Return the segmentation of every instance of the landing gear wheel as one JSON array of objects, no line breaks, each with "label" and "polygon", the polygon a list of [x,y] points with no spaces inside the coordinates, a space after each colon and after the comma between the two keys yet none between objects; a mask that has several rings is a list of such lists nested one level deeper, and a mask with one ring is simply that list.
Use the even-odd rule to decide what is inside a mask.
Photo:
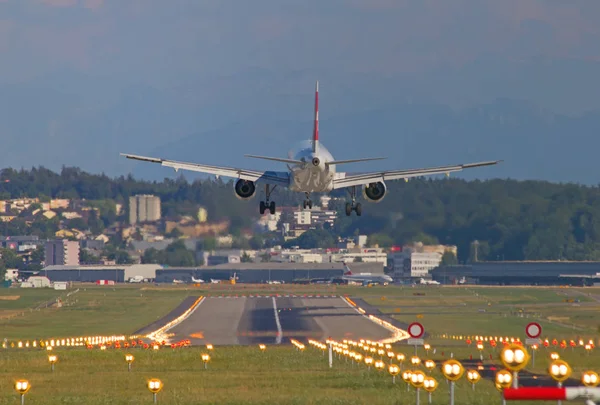
[{"label": "landing gear wheel", "polygon": [[265,211],[266,207],[264,202],[262,200],[259,205],[259,211],[261,215],[263,215]]},{"label": "landing gear wheel", "polygon": [[353,208],[351,203],[346,203],[345,210],[347,216],[350,216],[352,212],[352,210]]},{"label": "landing gear wheel", "polygon": [[362,207],[361,203],[357,203],[355,207],[355,211],[357,215],[357,216],[361,216],[362,212]]},{"label": "landing gear wheel", "polygon": [[275,214],[276,209],[276,205],[274,201],[272,201],[269,206],[269,209],[272,215]]}]

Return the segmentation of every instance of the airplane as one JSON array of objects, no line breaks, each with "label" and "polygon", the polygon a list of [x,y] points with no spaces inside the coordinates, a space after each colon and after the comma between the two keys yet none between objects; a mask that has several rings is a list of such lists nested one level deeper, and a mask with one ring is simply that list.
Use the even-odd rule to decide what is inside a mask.
[{"label": "airplane", "polygon": [[432,280],[427,280],[423,278],[420,278],[420,284],[435,285],[440,285],[440,283],[436,281]]},{"label": "airplane", "polygon": [[417,169],[382,171],[354,174],[337,171],[337,166],[344,164],[386,159],[382,157],[335,160],[330,152],[319,141],[319,84],[317,80],[315,93],[313,134],[311,143],[307,143],[294,154],[289,152],[288,158],[283,158],[254,155],[244,155],[248,157],[278,162],[287,164],[287,171],[260,171],[176,161],[172,160],[121,153],[125,158],[161,164],[163,166],[173,168],[176,172],[181,169],[238,179],[234,185],[235,196],[245,201],[254,197],[258,186],[264,186],[265,194],[265,201],[260,201],[259,210],[262,216],[267,209],[274,215],[277,206],[271,199],[271,193],[279,186],[295,192],[302,192],[306,195],[302,207],[312,209],[311,193],[324,192],[340,189],[345,189],[349,192],[351,201],[346,203],[345,212],[348,217],[354,210],[359,217],[362,213],[361,203],[356,203],[357,187],[362,187],[363,195],[370,202],[381,202],[387,193],[386,181],[403,179],[407,182],[409,178],[428,175],[447,174],[465,169],[498,164],[502,160]]},{"label": "airplane", "polygon": [[176,279],[173,279],[173,284],[184,284],[184,281]]},{"label": "airplane", "polygon": [[201,279],[195,279],[192,275],[191,280],[192,278],[192,282],[197,283],[205,283],[205,281]]},{"label": "airplane", "polygon": [[392,277],[385,275],[375,275],[371,273],[364,273],[354,274],[351,270],[346,263],[343,263],[345,271],[342,276],[342,280],[354,282],[359,282],[364,284],[373,282],[380,283],[384,285],[387,285],[393,281]]}]

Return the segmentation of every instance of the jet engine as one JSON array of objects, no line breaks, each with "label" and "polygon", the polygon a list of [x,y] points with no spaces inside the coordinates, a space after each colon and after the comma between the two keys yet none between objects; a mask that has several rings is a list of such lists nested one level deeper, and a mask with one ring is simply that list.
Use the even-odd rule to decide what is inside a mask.
[{"label": "jet engine", "polygon": [[365,198],[373,202],[379,202],[383,199],[387,192],[387,188],[384,182],[378,182],[374,183],[371,183],[367,185],[363,186],[363,194]]},{"label": "jet engine", "polygon": [[255,196],[256,191],[256,187],[254,182],[248,180],[240,179],[235,183],[234,189],[236,196],[240,199],[246,200],[251,198]]}]

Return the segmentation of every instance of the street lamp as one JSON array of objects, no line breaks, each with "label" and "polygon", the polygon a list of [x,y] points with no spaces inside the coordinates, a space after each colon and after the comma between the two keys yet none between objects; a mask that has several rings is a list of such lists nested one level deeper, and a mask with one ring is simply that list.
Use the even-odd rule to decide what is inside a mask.
[{"label": "street lamp", "polygon": [[29,381],[25,380],[18,380],[15,384],[15,390],[20,394],[21,400],[21,405],[25,404],[24,403],[24,398],[25,394],[29,391],[31,387]]},{"label": "street lamp", "polygon": [[462,376],[464,372],[464,368],[461,363],[453,359],[451,359],[442,364],[442,372],[446,378],[450,381],[450,405],[454,405],[454,390],[455,382]]},{"label": "street lamp", "polygon": [[130,354],[126,354],[125,359],[125,360],[128,364],[128,371],[131,371],[131,366],[134,360],[134,356]]},{"label": "street lamp", "polygon": [[428,403],[431,404],[432,400],[432,392],[433,392],[437,389],[438,383],[433,377],[427,376],[424,378],[423,385],[424,389],[428,392]]},{"label": "street lamp", "polygon": [[57,355],[49,355],[48,358],[49,363],[50,361],[51,366],[51,370],[54,371],[54,368],[55,364],[58,360],[58,359]]},{"label": "street lamp", "polygon": [[480,381],[481,377],[477,370],[471,369],[472,370],[467,370],[467,379],[472,385],[473,390],[475,390],[475,384]]},{"label": "street lamp", "polygon": [[588,387],[593,387],[597,386],[600,382],[600,380],[599,376],[596,372],[592,371],[587,371],[583,373],[582,378],[581,380],[584,385]]},{"label": "street lamp", "polygon": [[153,401],[156,405],[157,401],[157,394],[163,387],[162,381],[158,379],[154,378],[148,381],[147,386],[149,390],[153,395]]},{"label": "street lamp", "polygon": [[204,364],[204,368],[207,369],[207,365],[210,360],[210,356],[208,354],[204,353],[201,356],[201,358]]},{"label": "street lamp", "polygon": [[391,376],[392,376],[392,381],[394,385],[395,383],[395,376],[399,374],[400,370],[400,367],[396,365],[392,364],[390,364],[388,368],[388,371]]}]

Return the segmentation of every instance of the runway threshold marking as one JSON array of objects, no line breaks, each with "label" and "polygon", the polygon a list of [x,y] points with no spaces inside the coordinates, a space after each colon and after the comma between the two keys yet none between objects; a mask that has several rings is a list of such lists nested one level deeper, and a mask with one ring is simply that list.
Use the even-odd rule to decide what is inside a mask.
[{"label": "runway threshold marking", "polygon": [[277,332],[276,344],[281,344],[282,336],[282,329],[280,321],[278,314],[277,306],[275,297],[272,298],[274,313],[278,334]]}]

